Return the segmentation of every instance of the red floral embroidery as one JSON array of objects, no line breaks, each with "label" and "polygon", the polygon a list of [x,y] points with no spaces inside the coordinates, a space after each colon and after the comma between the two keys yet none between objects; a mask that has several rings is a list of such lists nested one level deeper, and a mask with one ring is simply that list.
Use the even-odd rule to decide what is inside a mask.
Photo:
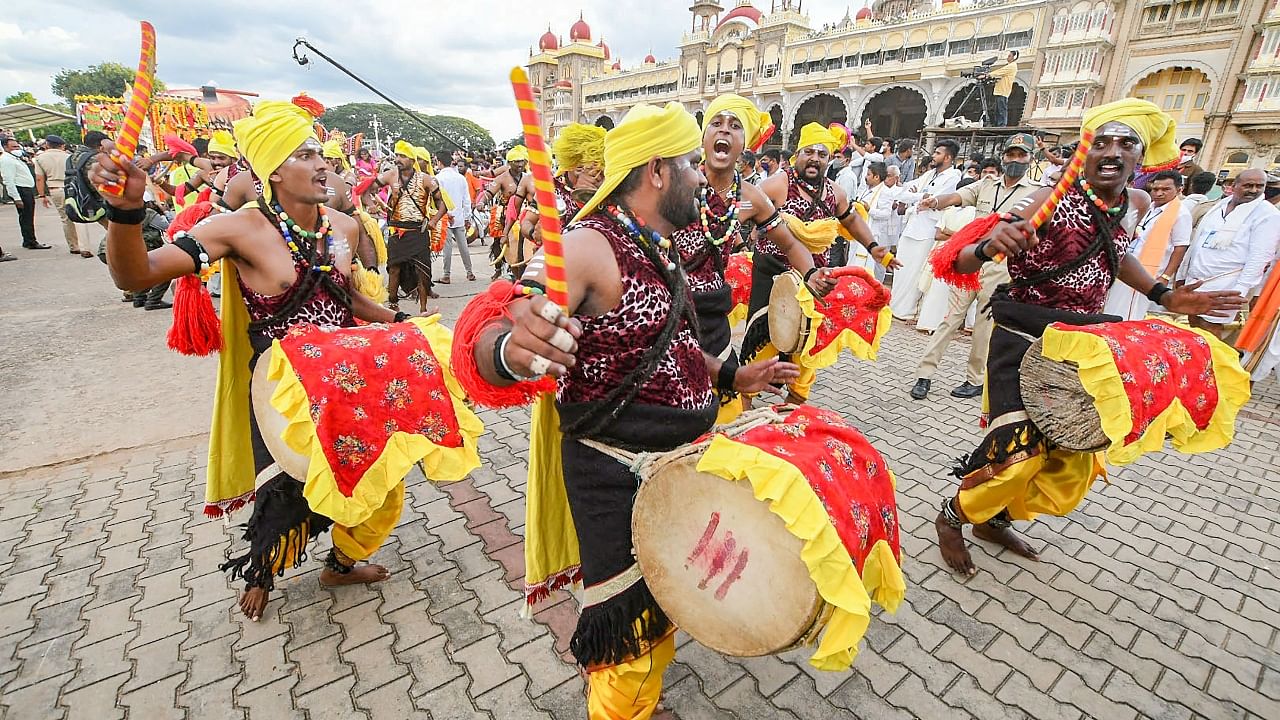
[{"label": "red floral embroidery", "polygon": [[888,289],[877,281],[874,277],[861,268],[846,268],[841,271],[847,273],[838,279],[836,288],[823,298],[815,298],[815,309],[825,317],[817,329],[817,339],[809,355],[816,355],[831,344],[843,330],[851,330],[869,344],[874,343],[881,310],[887,305],[889,298]]},{"label": "red floral embroidery", "polygon": [[1177,398],[1182,404],[1199,430],[1207,428],[1218,403],[1218,394],[1210,345],[1201,335],[1160,320],[1140,320],[1085,326],[1053,325],[1056,330],[1068,332],[1085,332],[1103,338],[1111,352],[1130,404],[1132,429],[1125,441],[1126,445],[1136,441],[1159,415]]},{"label": "red floral embroidery", "polygon": [[737,253],[730,256],[725,275],[725,280],[730,287],[733,306],[749,306],[752,281],[752,259],[744,253]]},{"label": "red floral embroidery", "polygon": [[859,432],[836,413],[808,406],[802,406],[790,414],[783,423],[761,427],[734,438],[785,460],[800,469],[823,504],[832,523],[861,574],[869,550],[880,540],[887,540],[896,559],[901,559],[896,504],[891,476],[882,457]]},{"label": "red floral embroidery", "polygon": [[452,448],[461,446],[462,440],[438,359],[433,354],[425,336],[411,322],[391,325],[372,324],[358,327],[323,329],[313,325],[302,326],[279,342],[311,401],[311,417],[340,491],[349,498],[368,468],[382,453],[391,434],[404,431],[421,434],[438,445]]}]

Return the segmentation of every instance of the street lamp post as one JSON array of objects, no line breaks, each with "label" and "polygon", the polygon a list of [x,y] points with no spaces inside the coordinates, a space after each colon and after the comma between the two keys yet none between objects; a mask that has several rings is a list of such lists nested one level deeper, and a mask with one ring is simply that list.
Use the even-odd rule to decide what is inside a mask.
[{"label": "street lamp post", "polygon": [[375,114],[369,122],[369,127],[373,130],[375,137],[375,147],[378,149],[380,161],[384,153],[380,138],[380,129],[384,126]]}]

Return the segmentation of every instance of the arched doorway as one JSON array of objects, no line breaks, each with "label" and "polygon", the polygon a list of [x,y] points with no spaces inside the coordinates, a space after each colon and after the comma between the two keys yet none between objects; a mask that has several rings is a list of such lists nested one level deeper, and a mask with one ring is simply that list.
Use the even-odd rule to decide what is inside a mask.
[{"label": "arched doorway", "polygon": [[863,120],[870,118],[874,132],[879,136],[898,139],[916,137],[925,126],[927,107],[924,97],[917,91],[906,87],[895,87],[880,93],[870,100],[863,114]]},{"label": "arched doorway", "polygon": [[[942,119],[947,120],[961,115],[971,121],[978,121],[982,116],[981,100],[974,91],[975,83],[969,82],[957,89],[948,102]],[[1021,85],[1015,83],[1009,99],[1008,116],[1007,121],[1009,126],[1019,126],[1026,106],[1027,92]],[[988,109],[994,109],[989,85],[981,90],[985,92]]]},{"label": "arched doorway", "polygon": [[1208,75],[1196,68],[1174,66],[1147,75],[1136,83],[1131,94],[1135,98],[1149,100],[1173,117],[1178,124],[1180,137],[1200,135],[1205,121],[1205,110],[1208,104],[1212,87]]},{"label": "arched doorway", "polygon": [[608,115],[602,116],[595,121],[594,125],[605,129],[610,130],[614,128],[614,121]]},{"label": "arched doorway", "polygon": [[835,96],[824,94],[820,94],[809,98],[802,103],[796,113],[787,146],[794,149],[799,140],[800,129],[805,125],[812,122],[817,122],[825,126],[833,122],[848,123],[848,109],[843,100]]}]

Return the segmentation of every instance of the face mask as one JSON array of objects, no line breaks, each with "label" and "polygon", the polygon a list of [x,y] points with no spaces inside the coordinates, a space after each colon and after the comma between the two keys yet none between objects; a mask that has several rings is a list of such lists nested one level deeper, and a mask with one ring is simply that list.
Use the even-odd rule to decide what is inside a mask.
[{"label": "face mask", "polygon": [[25,155],[24,149],[20,148],[12,151],[11,154],[17,157],[21,157]]},{"label": "face mask", "polygon": [[1192,161],[1196,158],[1196,153],[1192,152],[1182,152],[1181,155],[1181,162],[1184,164],[1188,163]]},{"label": "face mask", "polygon": [[1008,177],[1015,179],[1020,179],[1025,175],[1029,167],[1029,163],[1025,162],[1004,162],[1004,174]]}]

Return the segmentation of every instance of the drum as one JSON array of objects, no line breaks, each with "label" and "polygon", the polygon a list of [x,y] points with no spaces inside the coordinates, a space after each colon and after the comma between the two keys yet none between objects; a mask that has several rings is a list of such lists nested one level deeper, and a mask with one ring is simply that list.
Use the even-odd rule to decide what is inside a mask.
[{"label": "drum", "polygon": [[509,267],[516,269],[523,268],[538,250],[539,246],[532,238],[521,237],[520,223],[515,223],[504,245],[504,259]]},{"label": "drum", "polygon": [[[733,479],[734,473],[712,467],[726,447],[734,457],[779,457],[778,448],[784,441],[807,458],[786,466],[800,481],[788,493],[811,493],[822,501],[812,506],[845,507],[846,527],[837,519],[830,520],[858,571],[881,539],[889,543],[895,559],[885,564],[882,553],[876,560],[880,569],[866,577],[901,576],[897,563],[897,528],[892,476],[883,460],[857,432],[832,412],[809,407],[760,408],[747,412],[717,434],[641,465],[641,480],[631,520],[636,560],[654,597],[675,624],[706,646],[730,656],[761,656],[816,643],[837,608],[827,602],[804,558],[806,542],[792,532],[770,502],[758,500],[750,479]],[[725,438],[738,444],[709,451]],[[866,587],[865,591],[880,600],[879,588]],[[844,576],[859,583],[856,572]],[[768,481],[778,487],[777,475]]]},{"label": "drum", "polygon": [[268,378],[274,347],[269,347],[259,357],[251,377],[251,403],[261,436],[271,456],[286,474],[300,481],[305,481],[310,463],[309,459],[291,448],[285,441],[282,436],[288,424],[288,419],[271,405],[271,398],[280,381]]},{"label": "drum", "polygon": [[812,320],[804,313],[796,296],[798,289],[804,285],[803,279],[799,271],[789,270],[776,276],[770,294],[768,324],[771,342],[779,353],[791,354],[796,353],[804,348],[812,328]]},{"label": "drum", "polygon": [[1024,406],[1030,419],[1045,437],[1064,449],[1081,452],[1097,452],[1110,445],[1110,441],[1103,430],[1101,418],[1092,397],[1085,388],[1079,376],[1079,367],[1068,361],[1054,361],[1043,357],[1043,338],[1034,341],[1021,361],[1019,384]]}]

